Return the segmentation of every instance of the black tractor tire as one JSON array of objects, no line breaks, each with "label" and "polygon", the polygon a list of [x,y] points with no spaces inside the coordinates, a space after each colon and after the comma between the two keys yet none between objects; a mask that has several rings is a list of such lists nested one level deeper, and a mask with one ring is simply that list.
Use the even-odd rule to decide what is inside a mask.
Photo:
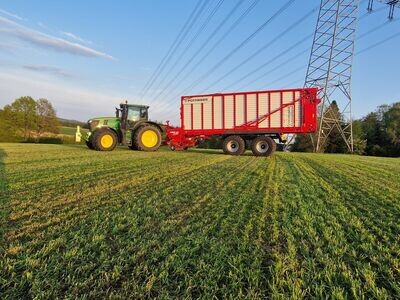
[{"label": "black tractor tire", "polygon": [[117,136],[115,132],[109,129],[101,129],[96,131],[93,135],[92,142],[92,144],[95,150],[100,151],[113,151],[116,146],[118,142],[118,140]]},{"label": "black tractor tire", "polygon": [[151,151],[157,151],[161,145],[162,139],[160,130],[156,126],[150,125],[144,125],[135,130],[134,134],[133,135],[133,143],[132,143],[137,150],[150,152]]},{"label": "black tractor tire", "polygon": [[91,150],[95,150],[93,144],[93,135],[90,135],[87,141],[85,141],[87,147]]},{"label": "black tractor tire", "polygon": [[246,150],[245,143],[244,139],[239,136],[233,135],[225,138],[223,142],[223,150],[225,154],[236,155],[242,155],[245,151]]},{"label": "black tractor tire", "polygon": [[94,150],[94,148],[91,140],[89,140],[85,142],[87,147],[91,150]]},{"label": "black tractor tire", "polygon": [[132,150],[138,150],[135,144],[136,143],[131,143],[133,144],[129,145],[129,148]]},{"label": "black tractor tire", "polygon": [[251,148],[252,151],[255,156],[262,156],[266,157],[272,155],[276,150],[276,146],[277,146],[274,140],[270,137],[257,137],[252,141]]}]

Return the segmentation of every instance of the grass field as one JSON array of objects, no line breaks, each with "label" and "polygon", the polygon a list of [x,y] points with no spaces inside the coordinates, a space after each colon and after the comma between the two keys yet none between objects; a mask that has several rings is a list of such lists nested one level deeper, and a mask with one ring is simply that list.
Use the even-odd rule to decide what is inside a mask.
[{"label": "grass field", "polygon": [[[66,135],[70,135],[75,137],[76,129],[76,127],[71,127],[61,126],[60,129],[60,134]],[[81,132],[87,132],[87,129],[81,128]]]},{"label": "grass field", "polygon": [[109,153],[91,151],[82,146],[60,145],[0,144],[0,223],[0,271],[0,298],[34,297],[39,298],[153,298],[294,298],[400,298],[400,159],[331,155],[278,153],[270,158],[257,158],[250,155],[239,157],[227,156],[215,151],[172,152],[166,149],[153,153],[139,152],[121,148]]}]

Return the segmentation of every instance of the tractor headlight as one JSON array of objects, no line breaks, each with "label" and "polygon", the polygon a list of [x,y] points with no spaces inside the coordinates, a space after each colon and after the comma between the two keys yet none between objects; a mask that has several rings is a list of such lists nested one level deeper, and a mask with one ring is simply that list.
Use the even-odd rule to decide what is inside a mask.
[{"label": "tractor headlight", "polygon": [[90,130],[92,130],[98,126],[99,124],[99,120],[89,120],[88,122]]}]

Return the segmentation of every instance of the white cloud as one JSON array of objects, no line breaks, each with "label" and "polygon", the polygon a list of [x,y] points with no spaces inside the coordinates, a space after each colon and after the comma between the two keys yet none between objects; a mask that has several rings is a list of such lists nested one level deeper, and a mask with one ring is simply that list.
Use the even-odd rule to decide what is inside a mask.
[{"label": "white cloud", "polygon": [[41,22],[37,22],[37,25],[42,28],[44,29],[48,29],[48,28],[45,24]]},{"label": "white cloud", "polygon": [[72,33],[68,32],[61,31],[60,33],[65,36],[70,38],[71,39],[79,42],[88,44],[92,44],[92,42],[88,40],[86,40]]},{"label": "white cloud", "polygon": [[13,18],[18,20],[21,21],[25,21],[26,19],[19,16],[15,14],[9,12],[2,9],[0,9],[0,13],[4,15],[6,15]]},{"label": "white cloud", "polygon": [[114,107],[118,106],[121,102],[127,99],[131,103],[146,104],[150,105],[150,119],[165,122],[167,117],[175,124],[179,124],[178,120],[179,116],[179,108],[177,104],[161,111],[157,108],[163,107],[160,102],[147,100],[139,101],[137,96],[118,91],[118,92],[85,89],[74,85],[63,82],[51,82],[44,77],[35,77],[28,74],[14,71],[15,72],[0,73],[0,108],[20,97],[28,95],[36,99],[41,98],[45,98],[52,102],[56,109],[57,113],[60,117],[85,121],[91,117],[100,116],[114,116]]},{"label": "white cloud", "polygon": [[21,40],[43,48],[50,49],[59,52],[69,53],[70,54],[88,57],[96,57],[103,58],[111,60],[115,60],[115,58],[107,54],[88,47],[59,38],[51,36],[35,30],[30,29],[24,26],[18,24],[6,18],[0,17],[0,27],[1,25],[0,33],[6,34],[17,38]]},{"label": "white cloud", "polygon": [[13,53],[16,48],[14,45],[6,44],[4,43],[0,43],[0,51],[5,52],[9,54],[13,54]]},{"label": "white cloud", "polygon": [[97,115],[113,115],[113,108],[123,99],[116,95],[108,94],[97,91],[79,88],[75,86],[59,83],[52,83],[42,79],[36,79],[24,74],[12,74],[0,73],[0,107],[10,103],[18,97],[29,95],[36,99],[41,98],[45,98],[52,102],[57,110],[58,116],[75,119],[84,120]]},{"label": "white cloud", "polygon": [[63,69],[56,67],[44,65],[26,65],[22,66],[24,69],[40,73],[55,75],[59,77],[68,78],[74,77],[73,75]]}]

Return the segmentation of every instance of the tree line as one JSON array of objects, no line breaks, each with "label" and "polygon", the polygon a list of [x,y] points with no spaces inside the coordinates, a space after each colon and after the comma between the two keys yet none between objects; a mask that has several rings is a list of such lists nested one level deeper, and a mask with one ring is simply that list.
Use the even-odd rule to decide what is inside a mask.
[{"label": "tree line", "polygon": [[46,99],[42,99],[34,100],[32,97],[26,96],[17,99],[12,103],[0,109],[0,141],[30,141],[34,140],[38,141],[45,133],[59,134],[59,122],[57,118],[56,112],[51,102]]},{"label": "tree line", "polygon": [[[381,105],[375,111],[368,114],[364,117],[353,121],[353,130],[354,152],[358,154],[365,155],[379,156],[400,157],[400,102],[389,105]],[[337,127],[334,127],[331,133],[324,144],[320,152],[331,153],[344,153],[348,152],[348,148]],[[292,147],[292,151],[305,152],[313,152],[316,139],[316,134],[308,135],[297,136],[295,141]],[[324,113],[327,114],[335,114],[341,121],[343,127],[349,126],[344,121],[337,104],[334,100]]]}]

